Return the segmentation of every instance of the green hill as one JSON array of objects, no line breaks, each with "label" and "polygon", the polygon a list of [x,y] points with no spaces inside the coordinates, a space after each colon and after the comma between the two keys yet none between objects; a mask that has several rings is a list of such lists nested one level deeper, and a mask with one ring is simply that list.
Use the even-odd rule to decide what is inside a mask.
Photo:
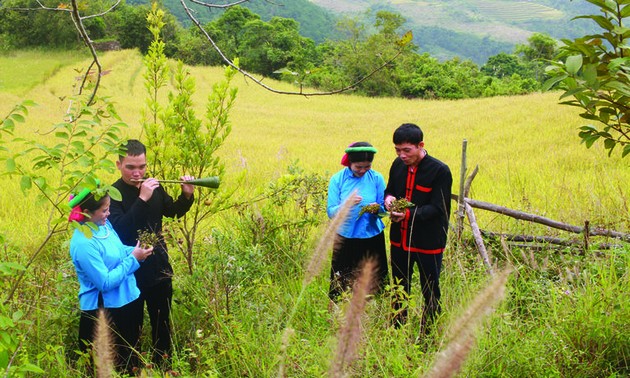
[{"label": "green hill", "polygon": [[338,14],[350,15],[358,15],[368,11],[386,10],[400,13],[408,20],[406,27],[414,32],[414,42],[424,51],[442,59],[447,59],[456,56],[472,60],[479,64],[484,64],[488,57],[501,52],[511,53],[516,43],[524,43],[533,32],[544,32],[555,38],[574,38],[593,30],[587,20],[570,21],[574,16],[591,12],[596,8],[585,1],[539,0],[397,0],[311,0],[316,4]]},{"label": "green hill", "polygon": [[[263,20],[267,21],[275,16],[294,19],[300,23],[302,35],[312,39],[317,43],[321,43],[328,38],[332,38],[336,35],[335,26],[338,17],[334,13],[319,6],[308,0],[292,0],[290,1],[269,2],[265,1],[252,1],[241,4],[241,5],[250,9],[255,13],[261,16]],[[223,9],[219,8],[209,8],[193,3],[187,4],[194,13],[196,18],[203,24],[204,24],[218,17],[223,13]],[[188,26],[193,25],[179,0],[163,0],[164,5],[183,25]],[[128,4],[147,4],[151,2],[150,0],[130,0]]]},{"label": "green hill", "polygon": [[[546,33],[557,39],[572,38],[589,33],[594,30],[587,20],[571,20],[574,16],[592,13],[595,7],[583,0],[568,1],[562,0],[351,0],[314,0],[268,1],[252,0],[241,5],[260,15],[266,21],[275,16],[295,19],[301,26],[301,34],[319,43],[327,39],[337,39],[336,22],[342,17],[362,17],[367,25],[373,25],[371,18],[376,11],[382,10],[400,13],[407,19],[406,28],[413,31],[415,44],[419,46],[421,52],[427,52],[442,60],[458,57],[471,60],[480,65],[485,63],[488,58],[501,52],[512,53],[516,44],[525,43],[530,35],[535,32]],[[202,24],[219,17],[224,10],[219,8],[208,8],[192,3],[187,4]],[[164,0],[164,4],[184,26],[192,25],[179,0]],[[150,0],[129,0],[129,4],[146,4]]]}]

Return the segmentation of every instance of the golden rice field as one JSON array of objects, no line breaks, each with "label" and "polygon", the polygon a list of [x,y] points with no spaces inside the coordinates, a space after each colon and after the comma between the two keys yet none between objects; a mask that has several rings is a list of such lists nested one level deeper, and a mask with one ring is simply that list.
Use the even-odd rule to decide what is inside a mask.
[{"label": "golden rice field", "polygon": [[[559,93],[534,94],[525,96],[449,101],[428,101],[382,98],[368,98],[346,95],[304,97],[273,94],[238,75],[234,82],[239,91],[231,116],[233,130],[220,153],[230,173],[221,185],[227,188],[234,187],[236,175],[246,171],[248,193],[263,186],[286,171],[286,167],[297,160],[304,169],[328,176],[341,168],[339,161],[345,147],[353,141],[370,141],[379,151],[372,166],[387,178],[389,165],[395,157],[391,136],[394,129],[404,122],[418,123],[425,132],[425,144],[429,153],[449,164],[454,176],[454,193],[458,192],[463,141],[467,140],[467,162],[470,168],[478,166],[480,170],[472,185],[471,197],[578,225],[589,219],[592,224],[627,232],[630,227],[630,157],[622,159],[617,152],[610,158],[598,143],[589,150],[580,144],[577,131],[583,123],[576,108],[558,105]],[[15,135],[48,140],[44,133],[53,124],[60,121],[68,105],[67,96],[75,90],[77,70],[87,66],[84,60],[50,70],[56,63],[52,60],[48,68],[39,66],[17,76],[10,73],[13,68],[37,63],[32,55],[0,57],[0,78],[5,81],[40,78],[37,84],[0,86],[0,113],[3,118],[13,106],[26,98],[39,103]],[[129,126],[126,137],[138,137],[145,96],[142,74],[143,68],[141,55],[136,50],[106,53],[101,58],[104,69],[112,71],[103,77],[100,95],[112,96],[123,119]],[[30,238],[45,220],[40,206],[21,195],[16,179],[0,175],[0,234],[28,245]],[[196,104],[199,116],[203,115],[206,98],[213,84],[224,77],[220,68],[193,67],[190,72],[197,78]],[[516,225],[507,224],[504,217],[479,210],[478,217],[482,228],[499,231]],[[289,84],[265,80],[268,85],[289,90]],[[530,226],[516,224],[525,231]],[[116,176],[102,178],[113,181]]]}]

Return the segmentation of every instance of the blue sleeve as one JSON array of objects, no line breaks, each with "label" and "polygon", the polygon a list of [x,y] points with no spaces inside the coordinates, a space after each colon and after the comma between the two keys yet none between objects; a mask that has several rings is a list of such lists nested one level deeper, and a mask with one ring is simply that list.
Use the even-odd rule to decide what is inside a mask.
[{"label": "blue sleeve", "polygon": [[[128,275],[136,271],[140,265],[136,258],[131,255],[131,251],[133,251],[133,247],[124,246],[125,249],[131,248],[128,255],[117,266],[110,270],[106,265],[99,251],[87,240],[74,244],[76,250],[73,254],[77,263],[83,271],[87,277],[99,291],[105,292],[117,287],[123,282]],[[111,243],[106,245],[112,247]]]},{"label": "blue sleeve", "polygon": [[335,174],[331,179],[329,183],[328,192],[327,209],[327,213],[329,218],[333,218],[338,211],[342,203],[341,194],[341,183],[339,182],[341,175]]}]

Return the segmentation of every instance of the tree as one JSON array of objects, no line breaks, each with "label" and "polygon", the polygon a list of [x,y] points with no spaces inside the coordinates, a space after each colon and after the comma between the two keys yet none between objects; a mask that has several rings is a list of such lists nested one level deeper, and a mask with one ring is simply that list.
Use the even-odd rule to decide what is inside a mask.
[{"label": "tree", "polygon": [[519,74],[526,76],[530,76],[535,78],[538,82],[542,83],[546,78],[544,71],[545,64],[556,55],[556,51],[557,41],[548,35],[540,33],[533,33],[528,39],[528,45],[517,45],[515,49],[515,54],[520,57],[521,62],[526,69]]},{"label": "tree", "polygon": [[521,63],[516,55],[504,53],[503,52],[488,58],[487,62],[481,67],[481,71],[486,75],[498,78],[509,77],[515,74],[522,75],[526,69]]},{"label": "tree", "polygon": [[[204,28],[185,1],[180,1],[189,18],[220,56],[223,62],[236,70],[263,88],[273,93],[282,94],[311,96],[328,95],[345,92],[354,89],[369,78],[388,67],[393,62],[403,53],[405,47],[409,42],[412,37],[398,39],[397,41],[400,48],[395,50],[392,55],[382,53],[381,51],[373,50],[382,63],[375,67],[355,81],[341,88],[320,92],[304,92],[302,80],[298,83],[300,86],[299,90],[295,91],[278,90],[264,83],[262,79],[257,78],[249,72],[235,64],[233,60],[229,58],[219,46],[214,38],[206,28]],[[238,0],[229,4],[224,4],[208,3],[196,0],[191,0],[196,4],[200,4],[209,8],[229,8],[248,1],[249,0]],[[303,73],[294,73],[303,77]]]},{"label": "tree", "polygon": [[533,33],[528,39],[528,45],[517,45],[515,49],[515,54],[523,56],[524,60],[528,61],[545,60],[550,60],[555,56],[557,43],[551,36],[541,33]]},{"label": "tree", "polygon": [[[306,81],[309,85],[326,88],[340,84],[351,86],[356,92],[370,96],[400,96],[400,90],[399,81],[395,73],[399,64],[412,54],[415,47],[411,42],[412,38],[411,32],[406,33],[400,38],[396,32],[403,26],[405,19],[400,15],[384,11],[376,12],[374,23],[377,33],[368,35],[366,24],[355,18],[347,18],[337,23],[341,33],[348,38],[337,42],[330,42],[318,48],[323,57],[320,65],[311,75],[307,76]],[[400,57],[396,62],[392,59],[386,59],[390,56]]]},{"label": "tree", "polygon": [[[145,87],[148,93],[147,108],[143,122],[143,131],[146,136],[146,146],[149,153],[147,162],[155,176],[164,178],[177,177],[184,172],[198,177],[222,177],[226,169],[217,154],[217,150],[221,147],[231,131],[230,112],[236,98],[237,90],[231,86],[231,81],[237,71],[228,66],[225,71],[225,80],[215,84],[207,100],[205,119],[199,118],[194,109],[195,80],[182,62],[178,62],[177,67],[171,75],[164,52],[164,43],[160,37],[165,13],[154,4],[148,16],[149,28],[154,38],[145,57]],[[195,205],[183,219],[171,222],[165,229],[171,231],[168,235],[172,240],[184,240],[180,243],[171,243],[184,254],[191,275],[194,267],[193,253],[195,244],[200,237],[199,231],[203,220],[209,218],[221,209],[230,195],[228,190],[220,194],[215,191],[205,191],[200,188],[195,192]],[[167,100],[164,104],[160,95],[171,81],[175,88],[167,93]]]},{"label": "tree", "polygon": [[572,40],[563,40],[564,46],[560,47],[558,58],[548,69],[552,77],[544,84],[544,89],[550,89],[556,85],[564,91],[560,99],[573,98],[560,103],[584,109],[580,117],[594,122],[580,127],[579,136],[588,149],[599,139],[604,140],[604,148],[608,150],[610,156],[617,145],[621,148],[623,158],[630,153],[630,28],[624,26],[624,22],[630,15],[630,0],[586,0],[600,8],[602,15],[587,15],[576,17],[593,20],[602,30],[600,34],[589,35]]},{"label": "tree", "polygon": [[308,57],[314,55],[315,47],[313,40],[300,36],[298,23],[291,19],[274,17],[267,23],[261,20],[250,21],[244,25],[241,41],[238,47],[238,52],[243,68],[270,77],[275,71],[284,68],[295,70],[302,70],[310,68]]}]

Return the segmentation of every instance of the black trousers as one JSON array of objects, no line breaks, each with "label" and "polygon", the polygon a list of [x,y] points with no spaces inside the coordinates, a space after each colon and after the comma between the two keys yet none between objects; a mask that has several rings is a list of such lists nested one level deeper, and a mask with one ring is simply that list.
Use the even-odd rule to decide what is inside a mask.
[{"label": "black trousers", "polygon": [[[406,251],[401,248],[392,246],[391,249],[391,257],[392,275],[394,283],[398,283],[403,286],[407,294],[411,294],[411,284],[414,271],[414,265],[418,266],[421,288],[424,299],[424,305],[421,326],[423,332],[427,330],[427,325],[440,313],[441,309],[440,301],[441,295],[439,283],[439,278],[442,266],[443,253],[435,254],[411,253]],[[407,314],[405,310],[401,310],[397,320],[401,322],[406,321]],[[394,309],[398,310],[402,308],[400,301],[394,301]]]},{"label": "black trousers", "polygon": [[[152,359],[153,363],[162,368],[167,369],[168,358],[171,354],[171,338],[170,315],[173,294],[172,281],[169,277],[153,286],[140,288],[142,303],[146,303],[148,313],[151,327],[152,342],[153,348]],[[143,322],[143,318],[140,318],[140,326]]]},{"label": "black trousers", "polygon": [[338,299],[342,292],[352,287],[354,281],[357,277],[363,261],[372,258],[377,262],[376,280],[376,291],[380,291],[388,283],[388,268],[384,235],[384,232],[381,233],[373,237],[364,239],[352,238],[346,238],[338,234],[336,235],[333,247],[330,278],[329,298],[334,301]]},{"label": "black trousers", "polygon": [[[132,373],[134,367],[139,367],[138,348],[138,343],[140,332],[139,322],[142,318],[143,309],[141,300],[139,298],[119,308],[103,308],[108,319],[111,330],[111,335],[114,342],[115,358],[116,369],[120,372]],[[82,352],[87,352],[94,340],[97,317],[98,317],[97,310],[91,310],[87,311],[81,311],[79,325],[79,347]]]}]

